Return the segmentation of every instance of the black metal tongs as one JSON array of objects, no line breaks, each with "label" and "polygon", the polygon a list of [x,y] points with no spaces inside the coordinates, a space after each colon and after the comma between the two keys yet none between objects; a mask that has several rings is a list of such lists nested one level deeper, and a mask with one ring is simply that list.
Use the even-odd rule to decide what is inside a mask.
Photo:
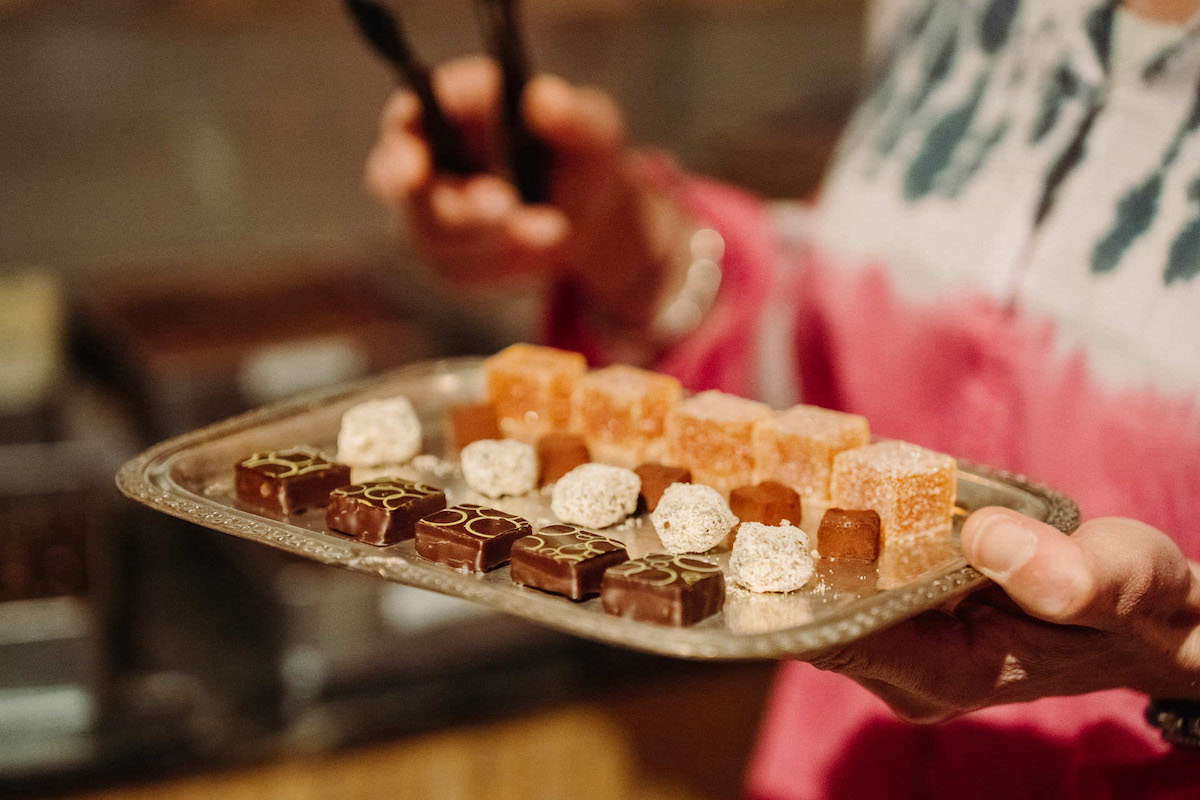
[{"label": "black metal tongs", "polygon": [[[502,74],[502,128],[512,178],[524,201],[532,203],[547,200],[548,151],[526,124],[521,109],[521,99],[528,79],[529,67],[518,25],[515,0],[474,0],[489,50],[500,66]],[[394,67],[399,78],[408,84],[418,98],[436,169],[460,175],[478,171],[478,167],[468,154],[459,131],[448,120],[434,93],[428,67],[417,58],[397,17],[377,0],[345,0],[345,5],[364,37],[376,52]]]}]

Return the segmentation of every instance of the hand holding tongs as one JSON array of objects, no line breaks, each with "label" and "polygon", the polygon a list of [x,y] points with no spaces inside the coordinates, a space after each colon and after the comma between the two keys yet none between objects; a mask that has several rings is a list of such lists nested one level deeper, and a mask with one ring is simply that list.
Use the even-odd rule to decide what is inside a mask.
[{"label": "hand holding tongs", "polygon": [[[515,0],[475,0],[487,44],[503,73],[502,118],[512,177],[523,199],[531,203],[546,201],[547,192],[548,151],[529,129],[521,112],[521,100],[528,77],[528,65],[516,18]],[[477,171],[477,167],[467,153],[460,132],[449,122],[434,94],[429,70],[414,54],[396,17],[377,0],[345,0],[346,6],[363,35],[376,51],[393,65],[418,98],[436,169],[461,175]]]}]

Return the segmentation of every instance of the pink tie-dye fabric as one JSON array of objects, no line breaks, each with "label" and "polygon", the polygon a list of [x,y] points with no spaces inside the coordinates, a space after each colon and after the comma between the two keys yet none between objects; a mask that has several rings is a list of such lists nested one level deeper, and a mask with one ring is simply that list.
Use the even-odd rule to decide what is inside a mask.
[{"label": "pink tie-dye fabric", "polygon": [[[1098,385],[1081,356],[1056,352],[1054,320],[1031,319],[986,297],[956,296],[920,308],[898,299],[882,266],[831,265],[813,251],[798,264],[793,279],[773,288],[769,276],[779,254],[765,207],[742,193],[707,182],[685,182],[675,188],[683,200],[725,234],[727,248],[721,301],[699,332],[664,358],[659,367],[678,376],[692,389],[717,388],[745,394],[753,391],[756,319],[769,291],[789,291],[796,316],[796,359],[806,401],[865,414],[878,434],[903,439],[1025,474],[1064,490],[1078,500],[1085,516],[1126,515],[1147,521],[1172,535],[1192,559],[1200,556],[1196,509],[1200,507],[1200,417],[1195,396],[1165,396],[1148,387],[1116,388]],[[849,680],[796,662],[781,668],[747,779],[747,795],[758,799],[967,797],[974,798],[1200,798],[1200,754],[1173,750],[1142,719],[1146,698],[1125,689],[988,709],[935,727],[899,723],[881,702]],[[551,337],[560,344],[590,351],[593,360],[603,360],[602,349],[574,324],[570,294],[563,294],[551,319]]]}]

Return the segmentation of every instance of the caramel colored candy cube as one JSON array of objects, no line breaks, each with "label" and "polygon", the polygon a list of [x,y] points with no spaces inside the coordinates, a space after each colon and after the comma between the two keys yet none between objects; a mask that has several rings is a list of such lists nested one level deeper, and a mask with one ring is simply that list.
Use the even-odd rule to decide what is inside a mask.
[{"label": "caramel colored candy cube", "polygon": [[582,437],[568,433],[549,433],[539,438],[536,449],[539,467],[538,485],[543,486],[553,483],[576,467],[591,461],[589,451]]},{"label": "caramel colored candy cube", "polygon": [[735,488],[730,494],[729,504],[732,511],[741,522],[755,522],[770,526],[775,526],[787,522],[799,527],[802,517],[802,502],[798,493],[787,485],[773,481],[765,481],[758,484]]},{"label": "caramel colored candy cube", "polygon": [[834,456],[843,451],[868,444],[870,440],[868,423],[865,417],[807,405],[798,405],[757,424],[753,435],[756,481],[778,481],[793,488],[807,500],[828,500]]},{"label": "caramel colored candy cube", "polygon": [[876,511],[869,509],[852,509],[830,508],[825,513],[819,525],[817,537],[817,548],[823,558],[835,558],[862,561],[875,561],[879,554],[880,544],[880,517]]},{"label": "caramel colored candy cube", "polygon": [[914,535],[950,523],[956,495],[956,462],[952,457],[901,441],[884,441],[842,452],[835,456],[831,485],[832,505],[840,508],[873,509],[879,514],[881,523],[881,545],[886,547],[888,541]]},{"label": "caramel colored candy cube", "polygon": [[583,436],[594,457],[599,461],[630,468],[648,459],[652,448],[662,438],[666,414],[681,400],[682,390],[678,381],[672,377],[624,365],[615,365],[588,373],[577,382],[573,401],[572,428]]},{"label": "caramel colored candy cube", "polygon": [[479,403],[454,406],[449,410],[450,430],[450,438],[455,448],[460,450],[473,442],[486,439],[504,439],[499,427],[495,408],[489,403]]},{"label": "caramel colored candy cube", "polygon": [[669,486],[675,483],[690,483],[692,479],[691,473],[687,468],[676,467],[653,463],[648,463],[637,466],[634,470],[641,480],[641,489],[639,494],[638,505],[639,511],[651,512],[655,510],[663,494]]},{"label": "caramel colored candy cube", "polygon": [[570,422],[572,395],[577,381],[586,371],[586,360],[580,354],[547,347],[525,344],[514,344],[486,360],[484,368],[488,399],[495,408],[499,426],[504,435],[533,444],[541,434],[567,430]]},{"label": "caramel colored candy cube", "polygon": [[665,427],[666,462],[691,469],[694,481],[712,486],[723,492],[753,482],[754,464],[752,433],[756,423],[771,417],[773,413],[765,404],[717,391],[705,391],[678,404],[667,416]]}]

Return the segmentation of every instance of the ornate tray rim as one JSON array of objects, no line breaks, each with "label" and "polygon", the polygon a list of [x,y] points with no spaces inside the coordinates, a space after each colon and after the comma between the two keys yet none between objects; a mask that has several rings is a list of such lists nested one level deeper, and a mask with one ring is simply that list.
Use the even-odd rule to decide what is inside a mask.
[{"label": "ornate tray rim", "polygon": [[[940,570],[899,588],[858,600],[839,611],[837,622],[817,620],[794,627],[759,633],[740,633],[708,627],[672,628],[584,611],[566,600],[508,584],[500,584],[390,552],[385,556],[369,546],[254,514],[176,486],[163,486],[161,478],[173,460],[208,442],[312,410],[363,391],[379,383],[466,370],[478,364],[481,358],[469,356],[414,363],[355,383],[313,392],[248,412],[158,443],[122,465],[116,476],[117,488],[130,499],[162,512],[208,528],[275,547],[312,560],[372,574],[393,581],[482,603],[492,608],[583,637],[663,655],[696,660],[734,660],[798,658],[853,641],[967,593],[988,582],[986,578],[960,558]],[[1076,503],[1062,493],[1017,474],[960,460],[959,469],[985,479],[1002,483],[1042,500],[1048,509],[1044,521],[1070,534],[1081,521]]]}]

